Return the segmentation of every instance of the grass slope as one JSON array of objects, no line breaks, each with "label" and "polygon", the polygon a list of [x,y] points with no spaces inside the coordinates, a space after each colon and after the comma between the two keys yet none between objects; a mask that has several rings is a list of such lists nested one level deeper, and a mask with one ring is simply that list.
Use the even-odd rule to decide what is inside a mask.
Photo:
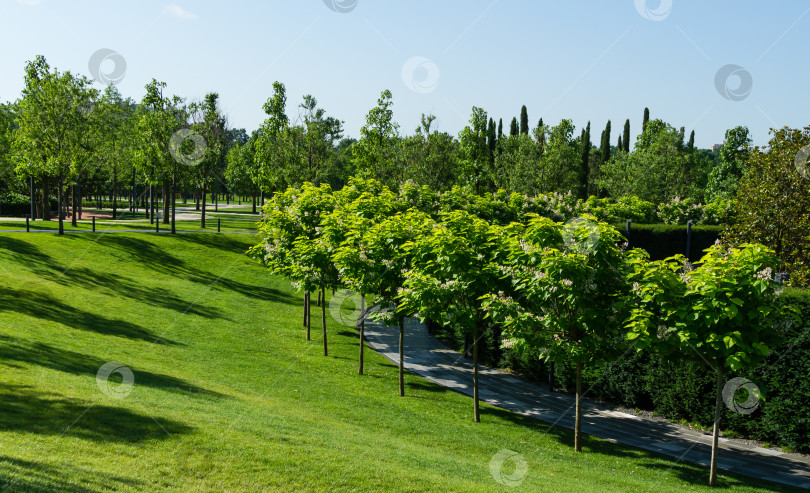
[{"label": "grass slope", "polygon": [[[367,351],[366,375],[356,375],[357,333],[328,316],[330,357],[322,357],[319,309],[313,309],[313,340],[306,343],[301,325],[301,300],[288,285],[243,255],[253,238],[249,235],[195,235],[113,234],[56,236],[49,234],[0,234],[0,491],[261,491],[265,490],[310,491],[385,490],[412,491],[508,491],[490,474],[490,459],[502,448],[523,455],[529,468],[520,489],[539,491],[680,491],[705,490],[706,469],[598,439],[586,438],[584,454],[573,453],[571,432],[484,405],[481,424],[471,422],[471,400],[409,374],[405,398],[397,397],[397,369],[378,354]],[[102,393],[95,378],[99,368],[111,360],[130,367],[135,379],[130,395],[117,399]],[[763,491],[773,486],[743,477],[721,475],[721,483],[731,491]],[[515,463],[507,461],[503,474],[512,474]]]}]

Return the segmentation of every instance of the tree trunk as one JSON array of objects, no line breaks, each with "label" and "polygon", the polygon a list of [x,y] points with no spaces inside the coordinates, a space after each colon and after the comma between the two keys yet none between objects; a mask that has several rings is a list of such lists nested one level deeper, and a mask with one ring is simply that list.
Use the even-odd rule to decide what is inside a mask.
[{"label": "tree trunk", "polygon": [[[324,356],[328,356],[327,341],[326,315],[326,306],[325,302],[321,303],[322,323],[323,338]],[[320,294],[321,298],[325,299],[325,289],[321,288]]]},{"label": "tree trunk", "polygon": [[577,361],[576,370],[576,385],[575,424],[574,447],[576,452],[582,452],[581,443],[581,417],[582,411],[581,407],[582,389],[582,362],[581,359]]},{"label": "tree trunk", "polygon": [[200,227],[204,229],[206,227],[205,223],[206,197],[206,187],[205,183],[203,183],[202,190],[202,203],[201,220]]},{"label": "tree trunk", "polygon": [[256,197],[254,193],[252,196],[252,210],[255,215],[256,212]]},{"label": "tree trunk", "polygon": [[77,225],[77,201],[79,200],[77,196],[77,191],[78,185],[74,184],[71,188],[71,199],[72,197],[71,204],[71,225],[76,228]]},{"label": "tree trunk", "polygon": [[476,323],[473,334],[473,363],[474,367],[473,376],[474,421],[475,422],[480,422],[479,400],[478,379],[479,381],[478,364],[478,327]]},{"label": "tree trunk", "polygon": [[723,403],[722,394],[724,383],[725,374],[724,361],[718,361],[718,370],[716,388],[716,402],[714,419],[713,432],[709,485],[712,486],[717,486],[717,468],[718,442],[720,431],[720,423]]},{"label": "tree trunk", "polygon": [[64,180],[61,174],[60,175],[58,187],[58,232],[59,236],[64,234],[64,228],[63,223],[64,217],[62,205],[64,196],[63,189],[63,184]]},{"label": "tree trunk", "polygon": [[48,190],[49,186],[49,178],[46,176],[42,178],[41,187],[42,191],[41,204],[41,213],[40,215],[43,220],[47,221],[51,220],[50,210],[50,206]]},{"label": "tree trunk", "polygon": [[195,210],[198,211],[200,211],[200,204],[199,193],[197,192],[195,192],[195,198],[196,206]]},{"label": "tree trunk", "polygon": [[359,348],[359,374],[362,376],[364,368],[364,342],[365,308],[365,296],[361,293],[360,321],[359,336],[360,347]]},{"label": "tree trunk", "polygon": [[168,181],[164,181],[162,189],[163,200],[162,204],[163,214],[163,224],[169,224],[170,220],[171,208],[173,207],[175,198],[174,189],[171,182],[167,180]]},{"label": "tree trunk", "polygon": [[400,315],[399,320],[399,390],[400,396],[404,396],[404,328],[404,315]]},{"label": "tree trunk", "polygon": [[116,168],[113,164],[113,189],[112,193],[113,199],[113,209],[112,218],[116,220],[117,214],[117,177]]},{"label": "tree trunk", "polygon": [[[176,213],[175,190],[175,178],[173,173],[171,184],[169,192],[169,196],[171,201],[171,234],[176,234]],[[175,171],[176,174],[176,168]]]},{"label": "tree trunk", "polygon": [[311,293],[307,291],[306,310],[306,337],[307,341],[311,340]]},{"label": "tree trunk", "polygon": [[319,306],[320,308],[322,299],[323,294],[323,290],[322,290],[318,292],[318,295],[317,306]]}]

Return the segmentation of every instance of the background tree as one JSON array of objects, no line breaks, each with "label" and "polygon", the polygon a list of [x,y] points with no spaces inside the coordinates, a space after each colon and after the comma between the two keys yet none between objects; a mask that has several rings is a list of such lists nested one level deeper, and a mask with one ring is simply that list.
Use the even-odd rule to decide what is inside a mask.
[{"label": "background tree", "polygon": [[521,109],[520,116],[520,133],[524,135],[529,135],[529,121],[527,112],[527,108],[524,104]]},{"label": "background tree", "polygon": [[610,147],[611,127],[611,123],[609,119],[604,131],[600,149],[601,153],[601,162],[607,163],[610,159],[611,151]]},{"label": "background tree", "polygon": [[650,119],[650,115],[649,108],[645,107],[644,111],[642,127],[642,132],[646,126],[646,125]]},{"label": "background tree", "polygon": [[510,136],[515,136],[519,134],[519,129],[518,122],[516,117],[513,117],[512,121],[510,125]]},{"label": "background tree", "polygon": [[623,143],[625,152],[629,153],[630,137],[630,120],[626,119],[624,126],[623,133]]},{"label": "background tree", "polygon": [[459,151],[461,184],[468,185],[474,190],[479,192],[488,191],[491,185],[491,177],[489,173],[489,154],[487,144],[487,112],[481,108],[473,107],[469,124],[459,133]]},{"label": "background tree", "polygon": [[93,125],[94,135],[97,140],[95,147],[96,156],[109,178],[113,201],[112,219],[117,218],[117,213],[119,185],[119,177],[131,175],[131,164],[135,157],[134,152],[134,146],[137,141],[137,123],[135,119],[136,105],[130,98],[124,99],[115,85],[110,84],[105,89],[91,114]]},{"label": "background tree", "polygon": [[404,179],[398,153],[399,125],[393,120],[392,95],[389,90],[384,90],[377,102],[377,106],[371,109],[366,117],[366,123],[361,129],[361,138],[352,148],[355,167],[360,177],[377,179],[392,188],[396,188]]},{"label": "background tree", "polygon": [[412,136],[401,139],[400,144],[405,176],[419,184],[426,185],[432,189],[439,191],[449,189],[456,181],[458,177],[458,144],[451,135],[431,128],[436,116],[423,114],[420,125]]},{"label": "background tree", "polygon": [[786,271],[790,272],[790,283],[795,286],[810,287],[810,247],[807,240],[810,235],[810,218],[807,213],[810,208],[810,180],[808,180],[807,147],[810,143],[810,126],[802,130],[785,128],[774,131],[767,147],[755,147],[750,153],[737,196],[736,217],[735,223],[724,234],[724,239],[734,244],[749,242],[761,243],[774,250]]},{"label": "background tree", "polygon": [[581,183],[579,194],[581,198],[586,199],[591,194],[590,179],[591,175],[590,162],[591,141],[590,132],[590,122],[588,122],[586,128],[582,130],[581,141],[582,150],[581,153],[582,158]]},{"label": "background tree", "polygon": [[707,201],[727,200],[733,198],[736,194],[750,155],[749,147],[751,140],[748,128],[744,126],[738,126],[726,131],[724,142],[720,150],[719,162],[711,170],[709,174],[705,194]]},{"label": "background tree", "polygon": [[573,136],[575,128],[571,120],[563,119],[559,124],[549,129],[544,128],[545,138],[545,143],[540,161],[540,175],[539,186],[540,192],[546,193],[553,192],[576,192],[579,188],[581,182],[580,178],[581,162],[581,146]]}]

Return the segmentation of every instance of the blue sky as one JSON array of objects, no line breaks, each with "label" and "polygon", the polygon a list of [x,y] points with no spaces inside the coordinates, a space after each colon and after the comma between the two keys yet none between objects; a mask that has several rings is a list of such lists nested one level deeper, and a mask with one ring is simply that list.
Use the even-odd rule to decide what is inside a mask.
[{"label": "blue sky", "polygon": [[[525,103],[533,126],[541,116],[548,125],[569,117],[579,129],[591,120],[594,141],[609,118],[613,124],[613,144],[625,119],[629,117],[634,138],[640,127],[644,107],[649,106],[652,116],[696,132],[696,143],[703,148],[721,142],[726,128],[747,124],[757,145],[767,143],[769,127],[810,125],[810,100],[806,93],[809,71],[805,54],[810,42],[810,2],[644,0],[584,1],[447,0],[395,2],[376,0],[229,1],[130,1],[0,0],[2,56],[0,60],[0,100],[16,100],[22,87],[24,63],[42,53],[53,67],[91,76],[87,61],[101,47],[117,51],[126,61],[126,74],[118,86],[124,95],[140,100],[146,83],[153,78],[167,82],[169,92],[194,100],[211,91],[219,92],[231,126],[254,130],[263,120],[262,104],[272,93],[272,82],[278,80],[287,84],[289,114],[294,120],[303,94],[313,94],[328,114],[345,121],[346,134],[357,138],[366,114],[386,87],[394,93],[394,113],[403,133],[412,133],[422,113],[435,113],[440,130],[456,134],[466,124],[473,106],[483,107],[494,119],[503,118],[505,127]],[[719,85],[714,82],[719,69],[731,63],[740,67]],[[750,92],[739,84],[750,73]],[[337,13],[329,7],[344,5],[349,12]],[[111,60],[101,70],[112,71]]]}]

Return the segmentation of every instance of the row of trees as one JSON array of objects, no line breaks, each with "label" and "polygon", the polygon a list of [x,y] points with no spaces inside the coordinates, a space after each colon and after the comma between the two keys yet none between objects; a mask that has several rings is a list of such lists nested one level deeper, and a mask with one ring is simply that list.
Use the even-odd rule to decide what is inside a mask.
[{"label": "row of trees", "polygon": [[[215,93],[208,93],[203,101],[187,103],[180,97],[164,95],[166,84],[155,80],[146,85],[146,93],[140,103],[124,98],[111,84],[102,93],[91,87],[91,81],[84,77],[53,69],[41,55],[26,65],[25,85],[20,99],[13,104],[2,106],[0,132],[0,176],[3,180],[1,192],[27,192],[40,197],[39,216],[49,220],[49,199],[55,187],[59,205],[60,234],[63,230],[62,223],[68,208],[66,198],[71,197],[74,224],[81,197],[107,195],[117,198],[124,187],[138,183],[151,188],[162,188],[163,197],[173,198],[178,190],[199,190],[203,197],[213,181],[224,172],[227,148],[240,138],[237,132],[228,132],[226,119],[219,107],[219,96]],[[168,224],[174,210],[174,200],[164,200],[163,222]],[[113,200],[114,217],[118,201]],[[35,195],[34,184],[42,191]]]},{"label": "row of trees", "polygon": [[[736,248],[712,247],[696,269],[681,256],[653,263],[643,250],[626,251],[617,230],[588,216],[564,223],[531,214],[522,221],[501,225],[480,218],[477,210],[456,202],[436,209],[433,203],[421,201],[418,190],[408,189],[397,195],[375,180],[353,180],[340,191],[307,183],[277,194],[264,205],[260,232],[261,242],[250,251],[276,273],[285,276],[306,293],[304,322],[309,340],[309,293],[318,290],[325,301],[327,290],[349,288],[378,307],[369,315],[390,324],[399,324],[399,394],[405,395],[403,375],[404,317],[416,314],[440,324],[454,327],[472,335],[474,421],[480,421],[478,398],[478,343],[486,331],[498,331],[503,344],[552,361],[576,361],[575,450],[581,451],[581,422],[582,368],[596,361],[620,357],[616,350],[626,340],[639,350],[660,351],[678,358],[692,358],[695,354],[718,371],[714,450],[710,482],[716,482],[716,450],[725,371],[755,367],[779,340],[780,326],[791,312],[777,304],[778,286],[771,278],[778,261],[770,249],[746,243]],[[324,302],[322,312],[324,355],[328,354]]]},{"label": "row of trees", "polygon": [[[267,119],[253,132],[229,128],[215,92],[208,94],[203,101],[189,102],[178,96],[165,95],[166,84],[153,79],[139,102],[122,96],[113,85],[100,92],[84,77],[52,69],[41,56],[26,65],[25,84],[20,100],[0,106],[0,194],[37,194],[41,216],[48,218],[50,196],[64,197],[61,218],[68,204],[83,196],[111,196],[140,187],[159,189],[162,197],[193,191],[199,197],[212,192],[258,197],[309,181],[339,189],[352,176],[376,179],[394,189],[408,179],[441,191],[460,184],[480,194],[502,189],[527,195],[568,191],[580,198],[636,196],[656,204],[678,197],[703,202],[733,198],[750,154],[747,128],[730,129],[721,152],[695,148],[693,131],[685,142],[684,130],[652,118],[645,108],[643,124],[633,146],[629,118],[614,143],[609,120],[601,134],[599,146],[592,143],[590,121],[580,131],[567,118],[552,126],[541,119],[531,129],[527,107],[523,106],[505,134],[503,120],[496,121],[483,108],[473,107],[469,124],[456,136],[437,130],[435,115],[423,115],[419,127],[410,135],[403,134],[394,118],[392,92],[383,91],[375,107],[368,112],[358,140],[344,137],[343,122],[327,114],[312,95],[305,95],[293,116],[288,115],[286,88],[281,82],[273,83],[273,93],[263,107]],[[164,201],[164,222],[168,221],[170,204]],[[185,128],[184,138],[177,142],[171,138]]]}]

